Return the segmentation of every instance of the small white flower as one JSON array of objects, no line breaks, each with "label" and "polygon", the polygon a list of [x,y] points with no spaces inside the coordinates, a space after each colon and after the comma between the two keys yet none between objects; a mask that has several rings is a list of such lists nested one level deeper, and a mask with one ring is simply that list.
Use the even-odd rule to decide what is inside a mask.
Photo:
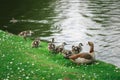
[{"label": "small white flower", "polygon": [[18,64],[22,65],[22,61],[21,63]]},{"label": "small white flower", "polygon": [[73,69],[74,69],[74,67],[70,67]]},{"label": "small white flower", "polygon": [[83,74],[82,77],[85,77]]},{"label": "small white flower", "polygon": [[10,80],[6,78],[6,79],[3,80]]},{"label": "small white flower", "polygon": [[43,76],[42,79],[45,79]]},{"label": "small white flower", "polygon": [[87,76],[90,78],[92,76]]},{"label": "small white flower", "polygon": [[12,77],[13,77],[13,75],[9,75]]},{"label": "small white flower", "polygon": [[24,71],[24,69],[21,70]]},{"label": "small white flower", "polygon": [[10,75],[10,73],[6,74],[9,75]]},{"label": "small white flower", "polygon": [[9,68],[9,70],[12,70],[12,68]]},{"label": "small white flower", "polygon": [[10,62],[10,64],[13,64],[13,62]]},{"label": "small white flower", "polygon": [[20,79],[22,77],[17,77]]},{"label": "small white flower", "polygon": [[34,66],[34,63],[32,63],[32,66]]},{"label": "small white flower", "polygon": [[23,72],[21,70],[18,72]]},{"label": "small white flower", "polygon": [[9,76],[6,77],[9,79]]},{"label": "small white flower", "polygon": [[101,72],[103,72],[102,70]]},{"label": "small white flower", "polygon": [[29,76],[27,76],[26,79],[29,79]]},{"label": "small white flower", "polygon": [[31,71],[32,74],[35,72]]},{"label": "small white flower", "polygon": [[19,70],[20,68],[21,67],[16,68]]},{"label": "small white flower", "polygon": [[54,73],[51,74],[54,75]]},{"label": "small white flower", "polygon": [[31,62],[26,62],[29,64]]},{"label": "small white flower", "polygon": [[2,56],[3,57],[5,57],[4,53]]},{"label": "small white flower", "polygon": [[117,66],[115,69],[119,69]]},{"label": "small white flower", "polygon": [[11,59],[14,60],[14,58]]},{"label": "small white flower", "polygon": [[25,76],[25,74],[22,75]]},{"label": "small white flower", "polygon": [[51,70],[54,68],[50,67]]},{"label": "small white flower", "polygon": [[117,69],[116,72],[119,72]]}]

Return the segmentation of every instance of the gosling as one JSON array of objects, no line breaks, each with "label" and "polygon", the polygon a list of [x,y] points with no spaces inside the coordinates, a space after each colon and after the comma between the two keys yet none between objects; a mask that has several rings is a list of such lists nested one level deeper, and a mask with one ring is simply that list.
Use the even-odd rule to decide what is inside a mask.
[{"label": "gosling", "polygon": [[32,35],[34,32],[30,30],[26,30],[28,31],[23,31],[18,34],[20,36],[22,36],[26,41],[26,38],[32,36]]},{"label": "gosling", "polygon": [[72,49],[72,53],[77,54],[81,52],[82,50],[82,48],[83,44],[81,43],[80,42],[78,46],[74,46],[73,44]]},{"label": "gosling", "polygon": [[40,44],[40,38],[36,38],[32,43],[32,45],[31,43],[32,48],[38,48]]},{"label": "gosling", "polygon": [[62,53],[63,49],[64,51],[64,46],[67,45],[64,41],[63,43],[55,48],[56,53]]},{"label": "gosling", "polygon": [[53,37],[50,43],[48,43],[48,51],[54,53],[55,52],[55,48],[54,39]]}]

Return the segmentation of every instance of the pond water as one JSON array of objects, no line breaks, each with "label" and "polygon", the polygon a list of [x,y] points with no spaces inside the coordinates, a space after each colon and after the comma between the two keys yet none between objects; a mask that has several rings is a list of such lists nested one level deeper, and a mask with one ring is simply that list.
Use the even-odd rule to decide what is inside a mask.
[{"label": "pond water", "polygon": [[92,41],[95,45],[95,49],[96,59],[111,63],[119,67],[120,67],[120,0],[33,0],[22,0],[18,1],[14,0],[10,1],[11,0],[0,0],[0,2],[0,29],[7,31],[6,30],[12,33],[17,34],[21,31],[30,29],[34,31],[36,33],[32,36],[35,37],[41,37],[41,39],[50,41],[54,36],[56,44],[60,44],[62,42],[67,42],[68,44],[65,48],[70,50],[72,45],[78,45],[78,43],[82,42],[84,46],[83,47],[83,51],[89,51],[89,47],[87,44],[88,41]]}]

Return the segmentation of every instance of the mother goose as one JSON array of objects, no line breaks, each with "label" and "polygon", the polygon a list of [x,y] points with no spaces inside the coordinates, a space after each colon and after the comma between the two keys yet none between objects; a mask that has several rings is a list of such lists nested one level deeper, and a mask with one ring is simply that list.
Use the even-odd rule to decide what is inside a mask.
[{"label": "mother goose", "polygon": [[65,57],[67,58],[74,62],[74,63],[81,64],[86,64],[94,62],[95,60],[94,47],[94,46],[93,42],[88,42],[88,43],[90,47],[90,51],[89,52],[85,52],[77,54],[75,54],[67,56]]}]

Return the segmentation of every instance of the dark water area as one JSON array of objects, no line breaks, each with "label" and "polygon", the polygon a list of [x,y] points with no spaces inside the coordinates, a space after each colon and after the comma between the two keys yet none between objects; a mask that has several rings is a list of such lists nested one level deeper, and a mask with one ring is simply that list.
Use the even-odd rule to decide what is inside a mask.
[{"label": "dark water area", "polygon": [[52,38],[54,37],[55,39],[56,44],[58,44],[64,41],[70,44],[65,47],[67,49],[71,49],[72,44],[73,45],[78,45],[78,43],[82,42],[84,46],[83,47],[83,51],[89,51],[89,47],[87,44],[88,41],[93,41],[95,45],[95,49],[96,59],[111,63],[119,67],[120,67],[120,16],[120,0],[33,0],[5,0],[0,0],[0,29],[16,34],[24,30],[32,30],[36,33],[31,37],[41,37],[41,39],[48,40],[48,41]]}]

